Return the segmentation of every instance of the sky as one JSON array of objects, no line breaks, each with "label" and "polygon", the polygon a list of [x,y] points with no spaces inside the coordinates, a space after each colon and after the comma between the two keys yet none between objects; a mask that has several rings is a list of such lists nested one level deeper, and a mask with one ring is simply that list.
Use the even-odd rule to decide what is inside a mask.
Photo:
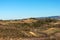
[{"label": "sky", "polygon": [[54,16],[60,16],[60,0],[0,0],[0,19],[20,19],[24,18],[37,17],[41,17]]}]

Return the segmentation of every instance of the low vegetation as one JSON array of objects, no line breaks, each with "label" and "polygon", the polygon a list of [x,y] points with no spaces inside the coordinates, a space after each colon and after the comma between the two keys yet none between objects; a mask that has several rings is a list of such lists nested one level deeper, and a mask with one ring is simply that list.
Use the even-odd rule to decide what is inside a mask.
[{"label": "low vegetation", "polygon": [[58,39],[60,36],[56,36],[55,34],[60,35],[60,34],[57,33],[60,33],[60,20],[48,18],[43,19],[29,18],[29,19],[15,20],[0,20],[0,38],[35,38],[33,37],[38,38],[48,38],[52,40],[52,39],[56,40],[54,39],[60,40]]}]

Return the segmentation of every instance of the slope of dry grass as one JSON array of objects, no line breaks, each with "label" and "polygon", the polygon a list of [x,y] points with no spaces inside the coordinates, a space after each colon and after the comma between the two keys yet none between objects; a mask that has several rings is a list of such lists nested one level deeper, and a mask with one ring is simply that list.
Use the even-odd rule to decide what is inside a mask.
[{"label": "slope of dry grass", "polygon": [[44,37],[48,38],[46,37],[51,38],[49,37],[53,36],[55,35],[51,35],[56,33],[59,32],[60,32],[60,20],[50,19],[43,19],[45,20],[41,19],[24,19],[22,20],[1,20],[0,23],[0,38],[46,38]]}]

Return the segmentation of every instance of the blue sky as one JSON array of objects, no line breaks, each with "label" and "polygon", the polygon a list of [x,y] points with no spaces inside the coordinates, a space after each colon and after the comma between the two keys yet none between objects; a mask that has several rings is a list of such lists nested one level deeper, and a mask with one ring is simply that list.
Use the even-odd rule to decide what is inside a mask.
[{"label": "blue sky", "polygon": [[19,19],[23,18],[36,17],[40,17],[53,16],[59,16],[60,14],[60,0],[0,0],[0,19]]}]

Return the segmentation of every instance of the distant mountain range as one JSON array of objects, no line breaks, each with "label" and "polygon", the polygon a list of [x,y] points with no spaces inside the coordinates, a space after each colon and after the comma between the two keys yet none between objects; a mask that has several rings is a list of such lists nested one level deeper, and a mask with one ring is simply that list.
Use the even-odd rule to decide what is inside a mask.
[{"label": "distant mountain range", "polygon": [[12,20],[21,20],[32,19],[44,19],[48,18],[60,20],[60,16],[50,16],[46,17],[35,17],[29,18],[17,19],[9,19]]},{"label": "distant mountain range", "polygon": [[56,19],[60,20],[60,16],[51,16],[47,17],[38,17],[35,19],[43,19],[47,18]]},{"label": "distant mountain range", "polygon": [[[37,19],[37,20],[49,18],[51,19],[55,19],[60,20],[60,16],[49,16],[47,17],[38,17],[26,18],[20,20],[22,20],[33,19]],[[16,19],[19,20],[21,19]]]}]

